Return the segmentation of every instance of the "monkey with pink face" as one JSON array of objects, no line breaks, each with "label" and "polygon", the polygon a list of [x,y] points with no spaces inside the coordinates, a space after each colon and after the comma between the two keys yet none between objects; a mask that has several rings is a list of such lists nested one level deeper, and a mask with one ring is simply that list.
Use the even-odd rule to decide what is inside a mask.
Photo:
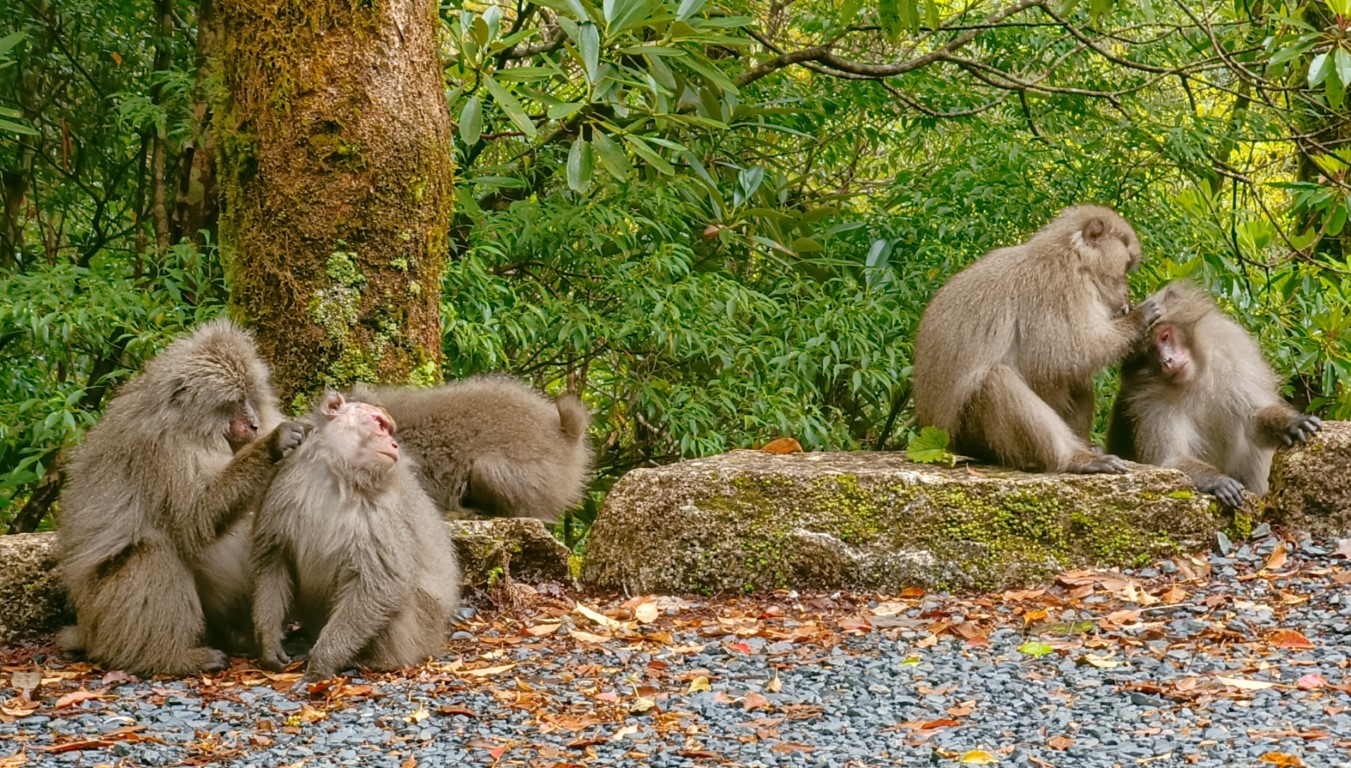
[{"label": "monkey with pink face", "polygon": [[379,671],[414,666],[437,652],[460,603],[460,581],[455,546],[448,527],[401,454],[392,417],[381,407],[346,400],[340,393],[329,392],[322,397],[311,418],[313,432],[279,470],[255,516],[253,530],[254,626],[263,666],[276,671],[291,662],[281,645],[288,620],[299,620],[303,634],[313,640],[304,679],[323,680],[354,664]]},{"label": "monkey with pink face", "polygon": [[1198,286],[1175,281],[1149,298],[1160,312],[1143,341],[1123,364],[1121,387],[1116,400],[1108,438],[1109,450],[1124,458],[1180,470],[1189,476],[1201,492],[1215,495],[1228,508],[1241,506],[1244,488],[1258,495],[1266,493],[1271,462],[1276,448],[1306,441],[1321,428],[1320,418],[1300,412],[1279,398],[1279,381],[1263,357],[1257,343],[1238,323],[1226,316]]}]

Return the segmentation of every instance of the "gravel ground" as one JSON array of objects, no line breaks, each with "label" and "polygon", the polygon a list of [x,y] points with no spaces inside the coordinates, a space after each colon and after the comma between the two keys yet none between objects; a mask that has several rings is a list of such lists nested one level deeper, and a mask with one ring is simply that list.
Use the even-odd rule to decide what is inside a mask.
[{"label": "gravel ground", "polygon": [[437,660],[401,676],[355,676],[293,695],[297,674],[267,675],[239,660],[229,672],[198,679],[138,681],[65,660],[49,646],[0,649],[0,740],[0,767],[85,765],[364,766],[862,766],[972,764],[1074,768],[1133,766],[1351,765],[1351,542],[1284,540],[1261,531],[1251,545],[1222,546],[1229,554],[1169,561],[1136,572],[1071,572],[1045,588],[991,595],[774,595],[732,599],[577,596],[552,587],[508,589],[470,614]]}]

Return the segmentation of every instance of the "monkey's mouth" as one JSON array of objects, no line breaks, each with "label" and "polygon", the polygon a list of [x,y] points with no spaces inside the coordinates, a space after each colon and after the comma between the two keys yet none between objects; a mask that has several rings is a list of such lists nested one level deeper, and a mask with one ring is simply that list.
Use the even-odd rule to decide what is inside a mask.
[{"label": "monkey's mouth", "polygon": [[1192,366],[1190,361],[1185,360],[1175,363],[1161,365],[1161,371],[1166,378],[1175,383],[1183,383],[1190,379],[1192,371]]},{"label": "monkey's mouth", "polygon": [[389,460],[390,463],[395,463],[399,460],[399,456],[397,447],[378,449],[374,450],[378,455]]}]

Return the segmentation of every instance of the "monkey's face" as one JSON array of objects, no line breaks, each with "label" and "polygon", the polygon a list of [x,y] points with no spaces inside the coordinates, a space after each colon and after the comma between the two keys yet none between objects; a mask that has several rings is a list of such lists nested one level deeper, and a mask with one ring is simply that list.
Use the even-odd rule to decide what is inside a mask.
[{"label": "monkey's face", "polygon": [[1152,330],[1153,355],[1157,363],[1160,374],[1167,380],[1175,384],[1184,384],[1194,376],[1196,368],[1195,362],[1190,352],[1188,341],[1188,333],[1180,326],[1169,323],[1159,323]]},{"label": "monkey's face", "polygon": [[351,467],[361,467],[381,471],[394,465],[399,459],[399,443],[394,439],[395,424],[387,412],[382,408],[365,403],[346,401],[335,393],[331,396],[337,400],[327,401],[322,412],[329,421],[324,430],[325,438],[332,450],[341,455],[344,463]]},{"label": "monkey's face", "polygon": [[260,427],[259,417],[256,409],[249,401],[245,400],[236,404],[231,408],[226,433],[226,438],[233,452],[237,452],[252,442],[257,439]]}]

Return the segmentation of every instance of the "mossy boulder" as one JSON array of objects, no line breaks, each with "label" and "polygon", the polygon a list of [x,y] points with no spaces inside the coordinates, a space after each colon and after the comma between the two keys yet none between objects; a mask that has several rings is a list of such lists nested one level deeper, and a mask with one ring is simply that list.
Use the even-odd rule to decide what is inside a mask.
[{"label": "mossy boulder", "polygon": [[1226,522],[1210,497],[1197,493],[1182,473],[1136,465],[1129,474],[1088,476],[1033,474],[990,468],[943,468],[914,464],[900,454],[879,452],[771,454],[759,451],[736,451],[719,456],[630,472],[613,487],[591,531],[582,576],[588,584],[637,592],[733,592],[787,588],[860,588],[892,591],[913,586],[935,589],[997,589],[1031,583],[1070,567],[1141,565],[1159,557],[1206,549]]},{"label": "mossy boulder", "polygon": [[1267,499],[1267,519],[1289,527],[1322,536],[1351,536],[1351,421],[1325,421],[1321,432],[1303,446],[1278,452],[1273,462]]},{"label": "mossy boulder", "polygon": [[[531,582],[554,581],[570,582],[569,551],[555,539],[543,523],[535,520],[499,519],[483,521],[458,521],[447,523],[453,528],[465,588],[483,588],[506,572],[515,580]],[[67,608],[64,590],[55,578],[55,533],[0,536],[0,646],[20,640],[48,635],[74,618]]]}]

